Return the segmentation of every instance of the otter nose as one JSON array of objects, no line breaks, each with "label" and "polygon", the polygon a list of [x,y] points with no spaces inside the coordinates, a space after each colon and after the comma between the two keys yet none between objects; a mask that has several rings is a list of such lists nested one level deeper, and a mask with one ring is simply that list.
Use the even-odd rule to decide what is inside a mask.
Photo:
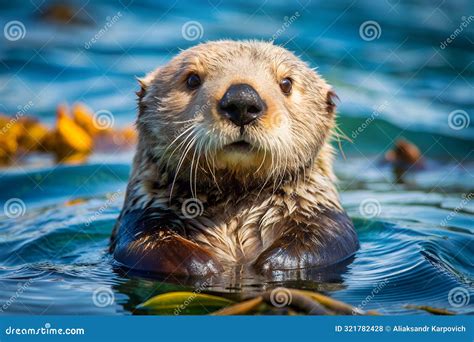
[{"label": "otter nose", "polygon": [[236,84],[231,86],[230,86],[222,98],[219,102],[219,111],[224,117],[228,119],[236,125],[242,128],[255,120],[263,114],[265,107],[264,103],[254,88],[247,84]]}]

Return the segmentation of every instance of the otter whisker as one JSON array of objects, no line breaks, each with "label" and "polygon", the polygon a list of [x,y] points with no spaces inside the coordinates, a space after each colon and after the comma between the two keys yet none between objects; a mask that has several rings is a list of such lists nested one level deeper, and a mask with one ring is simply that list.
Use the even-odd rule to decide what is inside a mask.
[{"label": "otter whisker", "polygon": [[[200,139],[198,144],[194,150],[190,167],[190,185],[192,197],[196,197],[197,191],[197,172],[202,145],[202,139]],[[194,185],[193,182],[193,172],[194,174]],[[196,160],[196,156],[197,154],[197,158]]]},{"label": "otter whisker", "polygon": [[195,117],[195,118],[187,120],[181,121],[175,121],[172,123],[177,124],[182,124],[192,122],[197,122],[199,118]]},{"label": "otter whisker", "polygon": [[207,166],[218,191],[220,192],[221,190],[218,184],[215,173],[215,164],[214,157],[212,157],[212,162],[213,166],[211,169],[211,166],[209,162],[209,155],[211,144],[211,140],[208,140],[204,150],[204,154]]},{"label": "otter whisker", "polygon": [[[273,182],[273,193],[275,193],[276,186],[276,182],[278,179],[280,175],[281,159],[280,161],[281,155],[280,143],[277,143],[275,137],[274,139],[273,137],[271,147],[276,150],[272,152],[272,161],[271,174]],[[275,160],[274,161],[273,156],[275,156]]]},{"label": "otter whisker", "polygon": [[268,182],[271,178],[274,171],[273,169],[274,163],[272,147],[272,144],[271,144],[266,136],[262,136],[262,137],[265,141],[265,146],[268,146],[270,150],[269,152],[271,159],[270,167],[270,171],[268,174],[268,175],[260,188],[260,189],[257,196],[258,197],[265,188]]},{"label": "otter whisker", "polygon": [[173,179],[170,191],[170,199],[171,199],[175,184],[176,181],[181,167],[188,153],[194,144],[196,140],[196,136],[193,134],[194,130],[189,134],[193,136],[192,137],[190,141],[187,144],[185,148],[183,153],[181,154],[177,167],[174,178]]},{"label": "otter whisker", "polygon": [[177,135],[175,139],[172,140],[172,141],[167,147],[163,153],[164,154],[168,153],[167,152],[178,139],[185,134],[191,130],[196,126],[194,125],[189,125],[191,126],[187,127],[181,132]]},{"label": "otter whisker", "polygon": [[284,161],[284,165],[280,174],[280,179],[278,185],[276,189],[280,187],[284,180],[286,176],[286,172],[288,164],[288,159],[289,153],[288,148],[285,144],[281,144],[283,150]]},{"label": "otter whisker", "polygon": [[274,153],[276,162],[275,161],[275,166],[272,166],[272,170],[273,176],[272,178],[273,182],[273,193],[275,192],[275,188],[276,184],[275,184],[277,177],[278,179],[279,172],[278,167],[279,169],[279,165],[280,151],[279,144],[276,144],[274,143],[276,149],[276,153]]},{"label": "otter whisker", "polygon": [[262,157],[262,161],[259,166],[255,172],[257,175],[262,168],[265,163],[266,159],[267,150],[266,149],[261,147],[259,143],[259,146],[257,150],[260,154],[260,150],[263,150],[264,154],[263,159]]},{"label": "otter whisker", "polygon": [[[193,125],[188,128],[181,134],[179,135],[181,136],[185,133],[189,131],[189,133],[176,147],[168,157],[168,159],[166,165],[167,169],[169,167],[169,163],[171,159],[171,158],[178,149],[185,144],[186,144],[186,142],[192,135],[193,137],[193,129],[196,127]],[[166,155],[166,151],[167,152],[170,146],[169,145],[163,154],[163,159]],[[179,137],[176,139],[175,139],[176,141]]]},{"label": "otter whisker", "polygon": [[277,179],[278,181],[277,185],[275,187],[274,191],[276,191],[281,185],[285,179],[286,175],[286,172],[288,164],[288,157],[290,152],[289,152],[287,144],[285,144],[282,140],[281,142],[281,138],[278,138],[278,144],[277,142],[278,147],[279,163],[278,168],[280,171]]},{"label": "otter whisker", "polygon": [[352,139],[349,138],[340,128],[336,123],[332,131],[332,135],[338,142],[338,147],[344,159],[346,159],[345,153],[344,153],[341,142],[341,138],[351,143],[353,143]]},{"label": "otter whisker", "polygon": [[[257,197],[260,196],[261,193],[265,187],[266,183],[267,185],[268,178],[267,178],[260,188],[260,190],[258,192]],[[263,158],[264,161],[262,163],[265,161],[267,155],[267,151],[265,150]]]}]

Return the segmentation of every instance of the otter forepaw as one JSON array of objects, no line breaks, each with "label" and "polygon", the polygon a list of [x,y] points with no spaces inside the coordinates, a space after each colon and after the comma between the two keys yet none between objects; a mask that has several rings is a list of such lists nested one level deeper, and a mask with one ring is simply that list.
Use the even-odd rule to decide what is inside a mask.
[{"label": "otter forepaw", "polygon": [[257,259],[254,265],[260,272],[267,273],[276,270],[287,270],[307,268],[320,268],[336,264],[348,258],[355,253],[359,246],[357,236],[354,230],[352,223],[347,215],[343,212],[331,210],[323,210],[312,224],[296,223],[294,225],[288,224],[291,228],[287,230],[265,250],[261,254]]},{"label": "otter forepaw", "polygon": [[302,249],[300,245],[296,247],[297,243],[289,244],[284,241],[278,241],[262,253],[257,259],[254,264],[255,268],[262,273],[267,273],[279,270],[289,270],[298,269],[316,266],[321,263],[317,259],[315,251],[310,251]]},{"label": "otter forepaw", "polygon": [[351,254],[349,250],[342,248],[338,241],[332,241],[318,238],[315,234],[304,232],[293,233],[286,235],[277,240],[258,257],[254,264],[255,268],[262,273],[267,273],[280,270],[290,270],[308,268],[323,267],[331,265],[343,260]]},{"label": "otter forepaw", "polygon": [[115,259],[120,262],[133,269],[141,271],[165,274],[172,274],[182,276],[201,276],[218,273],[223,270],[220,264],[211,253],[193,242],[177,234],[172,234],[164,236],[158,236],[154,234],[137,239],[123,248],[117,248],[114,255]]}]

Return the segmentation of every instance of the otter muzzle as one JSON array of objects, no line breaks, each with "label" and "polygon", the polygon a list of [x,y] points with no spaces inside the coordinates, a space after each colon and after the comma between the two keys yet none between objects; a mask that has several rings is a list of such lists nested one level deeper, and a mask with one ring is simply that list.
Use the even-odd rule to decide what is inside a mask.
[{"label": "otter muzzle", "polygon": [[230,86],[218,104],[218,110],[221,115],[236,125],[241,128],[241,132],[243,131],[243,127],[251,123],[264,114],[265,108],[265,104],[260,97],[254,88],[247,84],[236,84]]}]

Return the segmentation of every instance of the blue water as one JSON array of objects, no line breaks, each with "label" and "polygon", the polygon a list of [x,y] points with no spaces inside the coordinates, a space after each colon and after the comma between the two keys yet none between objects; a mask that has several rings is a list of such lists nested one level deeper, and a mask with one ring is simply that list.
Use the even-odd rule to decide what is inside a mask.
[{"label": "blue water", "polygon": [[[365,309],[376,309],[388,314],[407,314],[424,312],[406,308],[405,304],[430,305],[464,313],[473,313],[474,207],[474,20],[443,49],[439,46],[474,12],[472,0],[461,0],[436,3],[432,1],[277,1],[257,3],[253,1],[224,2],[218,1],[125,1],[112,5],[104,1],[70,2],[78,12],[69,24],[55,23],[45,19],[50,2],[33,0],[29,2],[1,2],[0,27],[13,20],[22,21],[26,31],[23,39],[12,41],[0,37],[0,111],[13,114],[32,101],[28,111],[52,125],[56,104],[83,101],[95,110],[106,109],[113,113],[117,128],[133,122],[135,115],[136,76],[141,76],[168,60],[180,50],[202,41],[224,38],[274,38],[319,70],[334,87],[339,96],[339,126],[354,142],[342,142],[345,159],[339,154],[335,165],[343,204],[353,219],[361,241],[361,247],[352,262],[337,271],[267,281],[258,277],[241,278],[235,275],[225,275],[209,282],[204,291],[240,298],[274,286],[285,285],[317,290]],[[204,285],[197,283],[176,284],[176,279],[155,280],[122,273],[115,268],[107,250],[109,236],[122,204],[133,151],[105,155],[95,154],[82,166],[55,165],[50,157],[39,155],[20,160],[0,172],[0,209],[13,197],[26,204],[24,215],[12,219],[0,211],[0,305],[0,313],[71,314],[131,314],[138,304],[155,294]],[[391,168],[380,161],[397,137],[405,137],[417,144],[423,152],[427,168],[407,174],[403,182],[397,182]],[[358,28],[368,20],[378,23],[380,36],[372,41],[362,39]],[[188,21],[197,21],[202,27],[202,37],[192,41],[184,39],[181,29]],[[467,123],[453,129],[448,114],[461,109]],[[119,19],[93,44],[90,40],[120,11]],[[114,300],[97,305],[98,290]],[[283,26],[297,11],[299,16],[287,27]]]}]

